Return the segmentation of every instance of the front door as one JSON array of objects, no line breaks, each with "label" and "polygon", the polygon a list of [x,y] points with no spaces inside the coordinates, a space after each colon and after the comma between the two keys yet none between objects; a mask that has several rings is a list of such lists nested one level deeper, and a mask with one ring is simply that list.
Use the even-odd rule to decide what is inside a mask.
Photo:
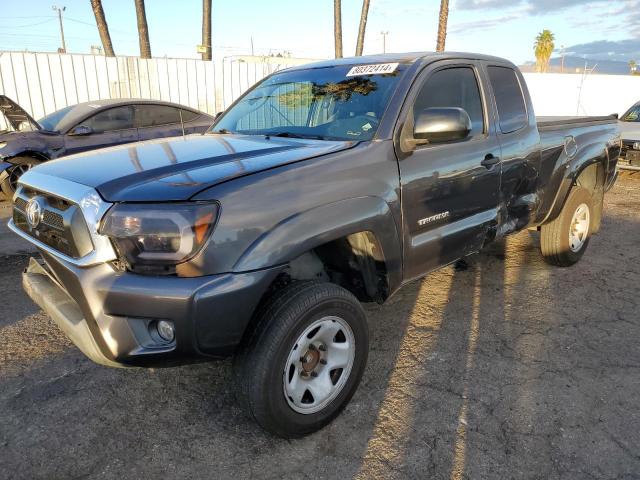
[{"label": "front door", "polygon": [[[73,129],[65,135],[65,148],[66,154],[71,154],[89,150],[138,141],[138,133],[134,123],[132,106],[120,106],[101,111],[83,121]],[[88,127],[89,131],[85,129],[80,135],[75,133],[81,130],[79,126]]]},{"label": "front door", "polygon": [[[448,61],[437,63],[426,68],[410,95],[402,116],[405,120],[401,137],[412,136],[412,128],[406,129],[420,112],[429,107],[455,107],[465,109],[472,122],[472,129],[467,139],[443,143],[434,143],[418,146],[398,155],[401,178],[404,237],[404,280],[418,277],[440,266],[445,265],[481,248],[488,231],[497,221],[501,173],[500,152],[491,108],[485,102],[480,79],[483,74],[479,66],[471,62],[462,64]],[[401,139],[398,148],[405,150],[406,143]]]}]

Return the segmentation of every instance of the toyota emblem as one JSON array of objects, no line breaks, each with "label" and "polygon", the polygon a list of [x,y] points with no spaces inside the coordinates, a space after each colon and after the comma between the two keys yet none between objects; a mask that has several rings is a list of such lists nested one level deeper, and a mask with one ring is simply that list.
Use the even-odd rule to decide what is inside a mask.
[{"label": "toyota emblem", "polygon": [[39,224],[41,220],[43,212],[43,208],[41,204],[41,200],[37,197],[33,197],[35,198],[30,199],[26,207],[26,215],[28,224],[32,228],[36,228]]}]

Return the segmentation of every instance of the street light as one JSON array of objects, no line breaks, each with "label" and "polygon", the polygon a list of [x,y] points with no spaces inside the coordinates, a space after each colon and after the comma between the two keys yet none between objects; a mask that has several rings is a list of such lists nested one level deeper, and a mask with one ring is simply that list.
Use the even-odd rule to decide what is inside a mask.
[{"label": "street light", "polygon": [[61,8],[55,5],[53,5],[51,10],[57,11],[59,19],[60,30],[62,46],[60,50],[59,48],[59,53],[66,53],[66,45],[65,41],[63,25],[62,14],[66,9],[65,5]]}]

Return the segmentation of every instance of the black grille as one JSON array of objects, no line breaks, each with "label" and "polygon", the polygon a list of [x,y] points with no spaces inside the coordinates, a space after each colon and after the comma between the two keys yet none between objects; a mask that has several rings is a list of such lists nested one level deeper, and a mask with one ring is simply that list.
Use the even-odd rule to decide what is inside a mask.
[{"label": "black grille", "polygon": [[64,230],[64,221],[63,216],[57,213],[53,212],[49,210],[45,210],[42,219],[43,223],[60,230]]},{"label": "black grille", "polygon": [[[16,193],[13,212],[13,219],[15,226],[33,238],[66,255],[75,258],[80,258],[91,252],[94,248],[89,231],[80,208],[76,205],[68,201],[43,192],[19,187]],[[39,222],[33,227],[29,224],[26,213],[28,203],[31,199],[37,197],[42,209],[42,215]]]}]

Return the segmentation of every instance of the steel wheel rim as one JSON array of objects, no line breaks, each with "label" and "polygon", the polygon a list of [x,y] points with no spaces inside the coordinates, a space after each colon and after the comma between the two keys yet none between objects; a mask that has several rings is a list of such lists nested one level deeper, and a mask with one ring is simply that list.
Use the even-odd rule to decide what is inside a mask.
[{"label": "steel wheel rim", "polygon": [[355,360],[355,337],[351,328],[345,320],[336,316],[327,316],[315,321],[305,329],[295,342],[286,361],[283,372],[283,390],[286,401],[293,410],[302,414],[312,414],[321,410],[331,403],[343,389],[350,375]]},{"label": "steel wheel rim", "polygon": [[572,252],[579,252],[582,248],[587,239],[589,230],[590,216],[589,208],[584,202],[576,208],[570,225],[569,238],[569,246]]},{"label": "steel wheel rim", "polygon": [[20,177],[30,169],[31,165],[25,165],[17,165],[10,170],[9,177],[9,181],[10,185],[14,192],[17,190],[17,183]]}]

